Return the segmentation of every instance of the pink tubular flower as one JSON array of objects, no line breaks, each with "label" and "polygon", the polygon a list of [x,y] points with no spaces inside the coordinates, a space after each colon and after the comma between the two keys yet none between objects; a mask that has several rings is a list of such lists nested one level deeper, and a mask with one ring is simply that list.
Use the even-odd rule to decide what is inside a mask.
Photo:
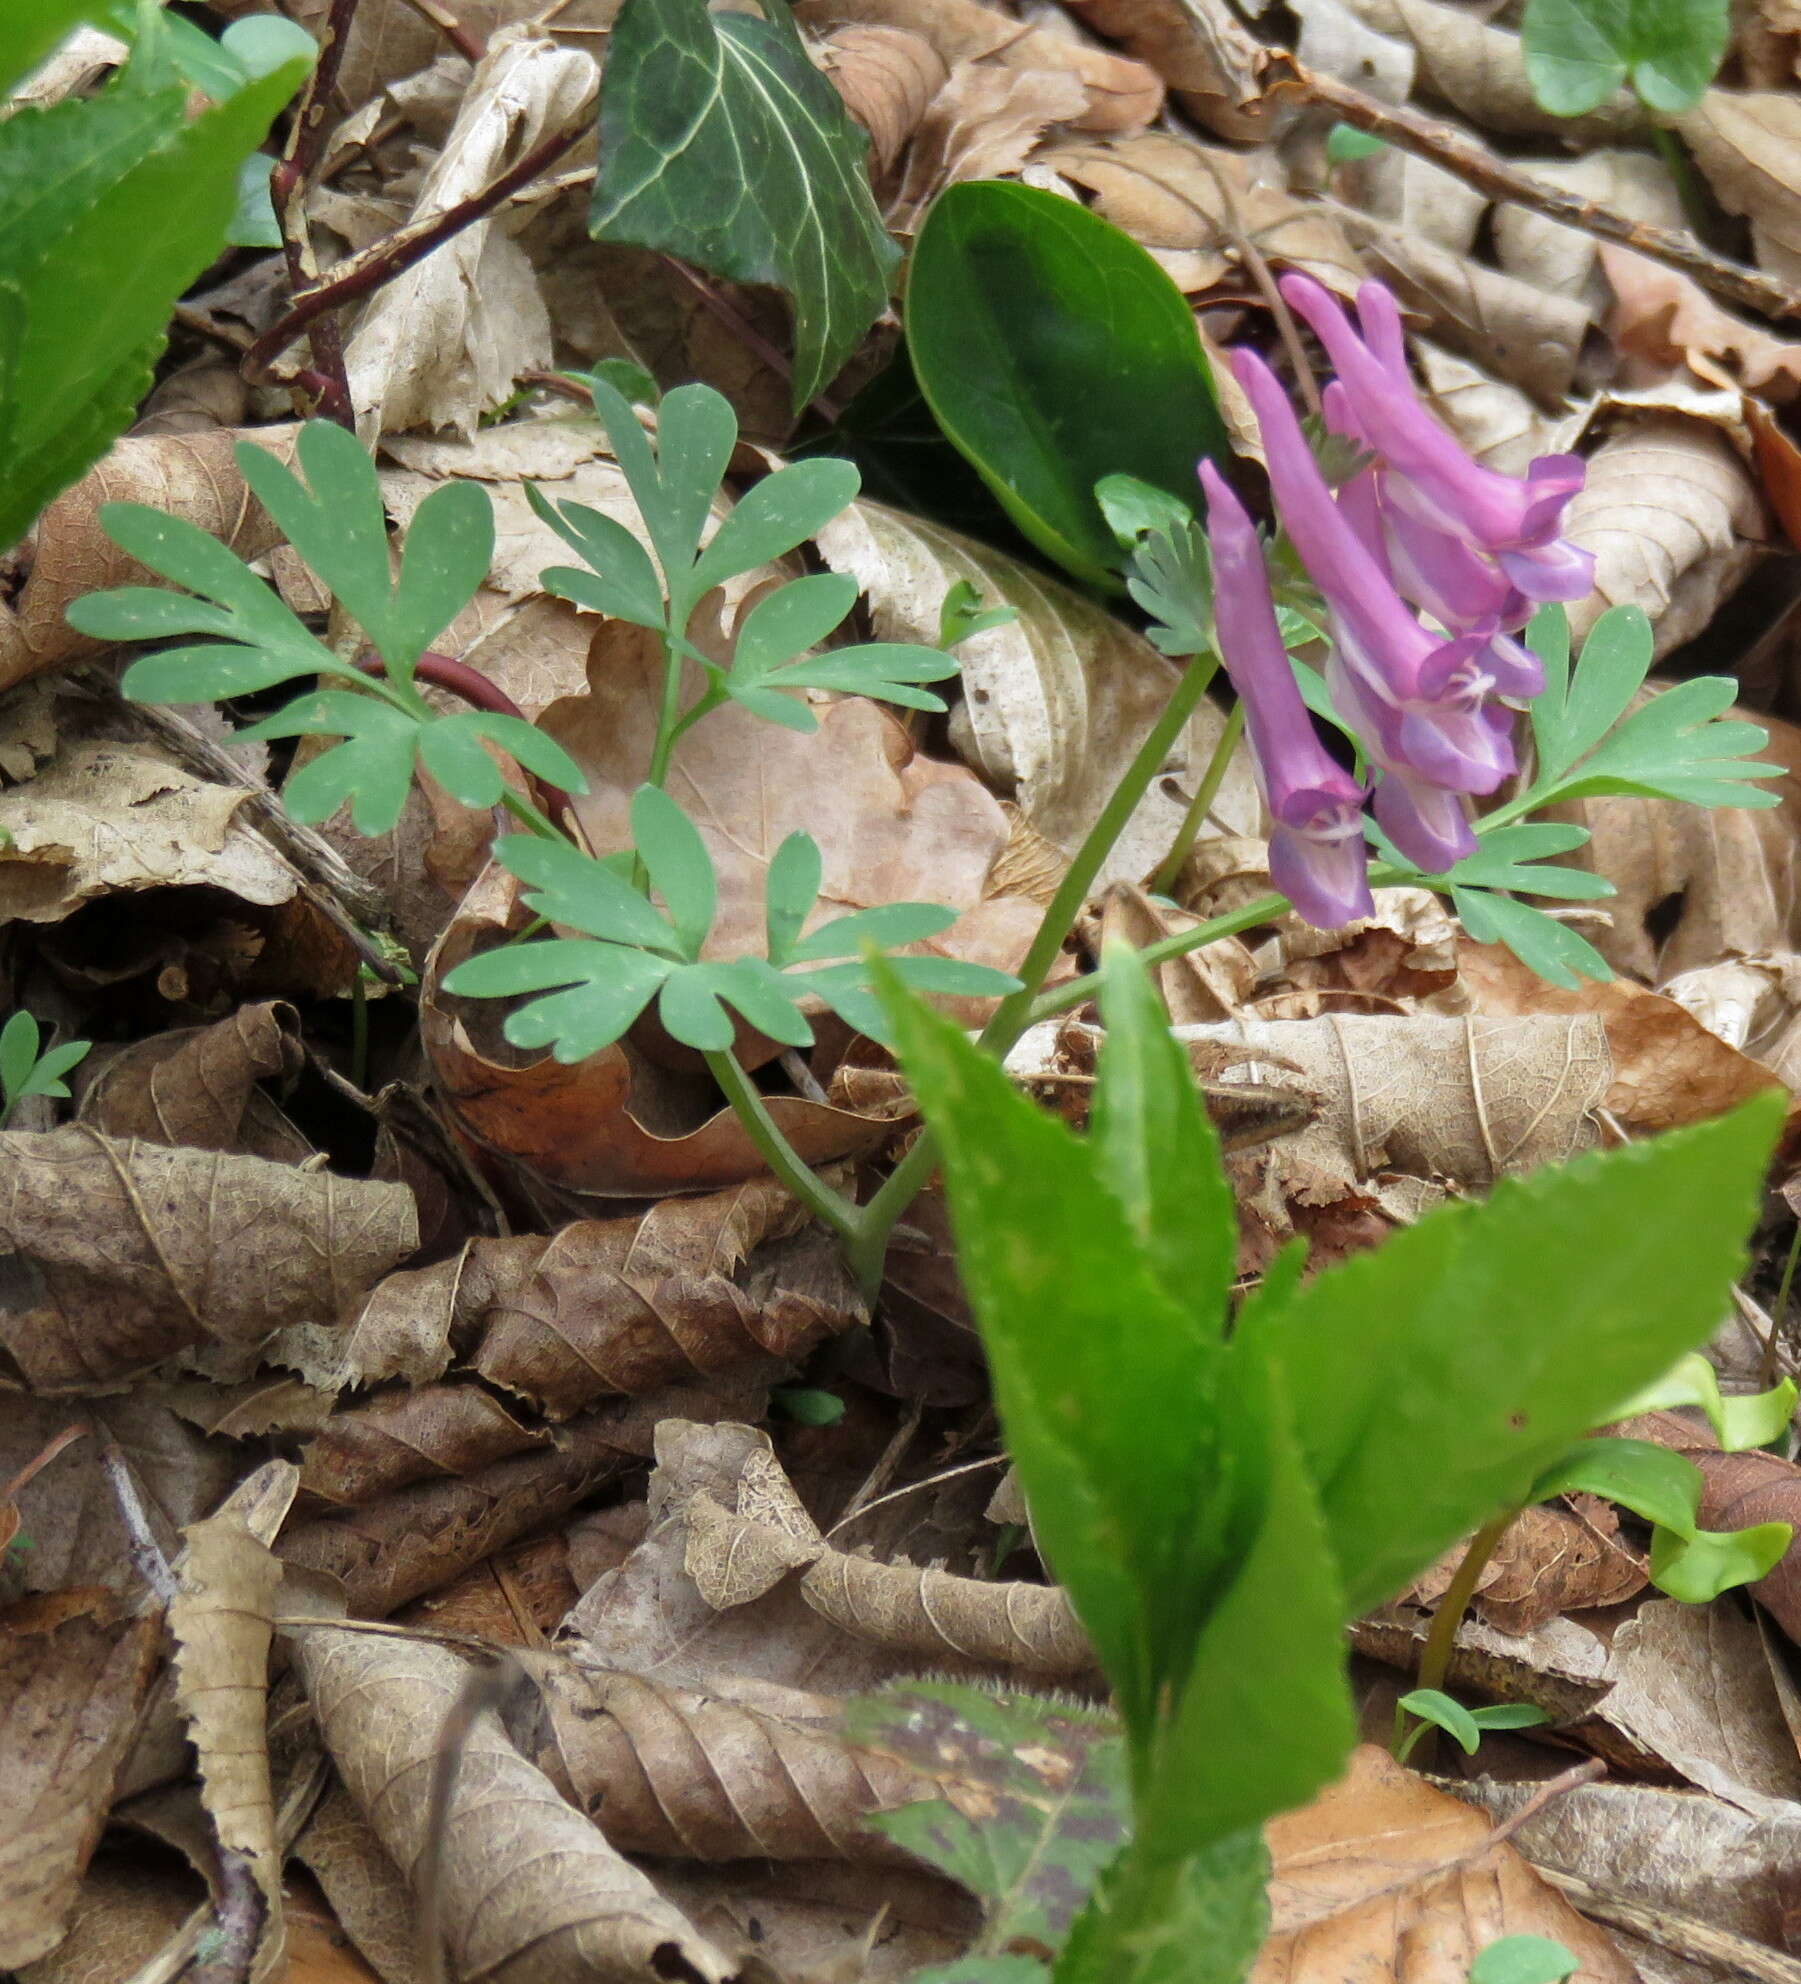
[{"label": "pink tubular flower", "polygon": [[[1324,600],[1333,639],[1326,677],[1336,706],[1377,766],[1459,793],[1492,792],[1514,770],[1510,715],[1489,706],[1499,684],[1485,664],[1497,630],[1492,620],[1447,639],[1428,631],[1397,591],[1387,566],[1329,490],[1280,383],[1256,355],[1239,350],[1231,361],[1259,420],[1272,487],[1284,527]],[[1424,867],[1428,857],[1424,845],[1396,840],[1404,853]]]},{"label": "pink tubular flower", "polygon": [[1498,575],[1528,601],[1576,600],[1592,585],[1593,558],[1558,536],[1565,507],[1584,481],[1584,463],[1574,455],[1549,455],[1534,461],[1523,480],[1476,463],[1420,399],[1408,371],[1398,305],[1381,283],[1365,283],[1358,295],[1359,332],[1324,287],[1304,276],[1291,273],[1280,282],[1283,296],[1314,330],[1332,361],[1340,390],[1334,420],[1378,454],[1382,499],[1390,532],[1403,535],[1408,526],[1453,539],[1481,558],[1492,560]]},{"label": "pink tubular flower", "polygon": [[1214,574],[1216,631],[1222,661],[1244,705],[1256,772],[1271,817],[1270,864],[1272,880],[1304,919],[1317,927],[1332,928],[1373,913],[1362,824],[1363,788],[1331,758],[1317,736],[1297,686],[1275,614],[1264,555],[1248,513],[1210,460],[1201,462],[1200,475],[1208,506],[1208,533]]}]

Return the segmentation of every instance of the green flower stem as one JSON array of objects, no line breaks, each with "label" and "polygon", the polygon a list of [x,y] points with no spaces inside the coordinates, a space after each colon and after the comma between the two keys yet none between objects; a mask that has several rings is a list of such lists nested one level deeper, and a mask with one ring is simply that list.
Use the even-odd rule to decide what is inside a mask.
[{"label": "green flower stem", "polygon": [[674,746],[682,728],[680,706],[682,655],[672,628],[664,637],[664,683],[657,732],[646,776],[647,783],[660,789],[664,787]]},{"label": "green flower stem", "polygon": [[1246,705],[1240,700],[1229,714],[1223,731],[1169,851],[1147,886],[1152,894],[1169,894],[1192,850],[1219,791],[1246,723]]},{"label": "green flower stem", "polygon": [[[1437,1607],[1421,1657],[1415,1687],[1419,1690],[1443,1691],[1458,1630],[1490,1559],[1521,1511],[1512,1506],[1476,1532],[1468,1544],[1451,1581]],[[1433,1737],[1430,1729],[1422,1740],[1421,1769],[1431,1768]],[[1406,1714],[1396,1707],[1396,1745],[1403,1741]]]},{"label": "green flower stem", "polygon": [[763,1096],[729,1049],[704,1054],[709,1071],[767,1165],[781,1183],[837,1234],[848,1250],[854,1250],[861,1239],[861,1218],[854,1204],[825,1184],[798,1155],[770,1114]]},{"label": "green flower stem", "polygon": [[502,792],[501,803],[503,808],[524,825],[537,837],[566,843],[571,838],[555,822],[529,800],[510,787]]},{"label": "green flower stem", "polygon": [[[1089,895],[1099,870],[1210,685],[1219,665],[1216,655],[1193,656],[1164,710],[1113,791],[1068,868],[1018,972],[1022,987],[1002,1001],[982,1032],[979,1044],[997,1059],[1002,1058],[1037,1015],[1035,1001]],[[930,1176],[935,1154],[929,1132],[923,1133],[862,1211],[846,1252],[865,1294],[872,1300],[879,1289],[888,1238],[898,1220]]]}]

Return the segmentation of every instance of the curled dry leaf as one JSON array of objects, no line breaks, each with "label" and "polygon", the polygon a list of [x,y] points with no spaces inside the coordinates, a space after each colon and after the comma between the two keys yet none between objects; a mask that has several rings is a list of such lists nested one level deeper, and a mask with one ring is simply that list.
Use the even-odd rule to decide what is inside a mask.
[{"label": "curled dry leaf", "polygon": [[862,1821],[871,1813],[937,1793],[920,1768],[852,1746],[841,1734],[842,1701],[760,1682],[748,1691],[724,1676],[706,1691],[676,1687],[636,1674],[590,1670],[545,1656],[530,1663],[543,1705],[538,1742],[528,1746],[539,1765],[621,1850],[707,1861],[841,1859],[903,1863],[907,1856]]},{"label": "curled dry leaf", "polygon": [[291,1084],[305,1063],[296,1010],[281,1002],[245,1005],[211,1026],[178,1029],[92,1056],[82,1071],[79,1119],[111,1137],[263,1157],[277,1162],[298,1163],[312,1155],[312,1147],[257,1084]]},{"label": "curled dry leaf", "polygon": [[[176,1700],[194,1748],[202,1799],[220,1849],[243,1856],[264,1899],[265,1911],[257,1946],[265,1962],[279,1966],[284,1940],[284,1901],[266,1734],[269,1651],[281,1563],[235,1507],[184,1530],[185,1551],[177,1594],[169,1605],[169,1629],[173,1641]],[[296,1471],[290,1463],[268,1463],[269,1489],[284,1505],[292,1496]]]},{"label": "curled dry leaf", "polygon": [[1676,128],[1722,206],[1749,219],[1758,263],[1768,272],[1790,282],[1801,281],[1801,104],[1792,90],[1744,92],[1709,89],[1697,107],[1676,121]]},{"label": "curled dry leaf", "polygon": [[1801,948],[1801,897],[1797,884],[1801,853],[1801,730],[1779,719],[1757,715],[1770,737],[1762,758],[1785,766],[1785,777],[1770,782],[1784,802],[1774,809],[1709,811],[1631,796],[1605,796],[1577,801],[1553,814],[1589,827],[1593,839],[1571,859],[1614,882],[1619,895],[1606,901],[1613,925],[1593,931],[1595,944],[1616,968],[1655,985],[1718,961]]},{"label": "curled dry leaf", "polygon": [[1163,86],[1155,72],[1142,63],[1046,28],[1022,28],[1018,20],[973,0],[801,0],[794,11],[802,26],[818,34],[854,25],[895,27],[924,36],[949,68],[986,59],[1007,68],[1066,71],[1074,74],[1085,89],[1086,105],[1072,121],[1078,128],[1099,132],[1143,130],[1162,108]]},{"label": "curled dry leaf", "polygon": [[1637,604],[1650,617],[1660,655],[1705,629],[1719,603],[1746,572],[1765,542],[1766,531],[1758,489],[1732,444],[1717,430],[1698,421],[1664,415],[1631,420],[1611,433],[1589,460],[1586,481],[1566,512],[1566,536],[1596,557],[1594,592],[1569,610],[1572,631],[1579,642],[1603,611],[1614,605]]},{"label": "curled dry leaf", "polygon": [[1644,1563],[1619,1540],[1619,1519],[1612,1506],[1587,1495],[1562,1503],[1531,1507],[1518,1514],[1486,1571],[1474,1603],[1484,1619],[1500,1631],[1520,1636],[1567,1612],[1616,1605],[1636,1596],[1649,1582]]},{"label": "curled dry leaf", "polygon": [[[457,1780],[445,1821],[437,1871],[437,1901],[455,1974],[490,1984],[630,1984],[647,1975],[685,1978],[691,1984],[724,1984],[732,1969],[658,1893],[650,1878],[625,1862],[484,1713],[464,1741]],[[323,1734],[348,1790],[397,1865],[416,1885],[427,1846],[427,1790],[439,1747],[470,1671],[460,1659],[436,1647],[321,1626],[296,1635],[296,1657]]]},{"label": "curled dry leaf", "polygon": [[1242,154],[1162,131],[1137,136],[1050,146],[1033,157],[1033,172],[1049,172],[1084,189],[1096,210],[1159,255],[1185,292],[1210,290],[1235,269],[1239,284],[1251,279],[1242,262],[1241,236],[1269,261],[1304,270],[1343,295],[1352,296],[1363,278],[1362,266],[1342,227],[1318,204],[1294,197],[1279,152],[1272,146]]},{"label": "curled dry leaf", "polygon": [[331,1369],[317,1374],[332,1385],[440,1376],[456,1351],[459,1366],[554,1418],[564,1418],[609,1393],[635,1393],[768,1359],[797,1360],[826,1335],[862,1318],[862,1307],[831,1251],[808,1246],[808,1287],[790,1286],[778,1242],[807,1232],[806,1216],[772,1181],[754,1180],[724,1193],[667,1201],[635,1217],[577,1222],[554,1235],[474,1240],[454,1260],[396,1275],[374,1292]]},{"label": "curled dry leaf", "polygon": [[[1686,1917],[1777,1950],[1784,1949],[1801,1889],[1801,1812],[1756,1819],[1710,1796],[1640,1784],[1608,1782],[1577,1787],[1528,1818],[1515,1836],[1518,1846],[1537,1866],[1574,1876],[1611,1895]],[[1510,1819],[1535,1790],[1530,1783],[1499,1783],[1485,1776],[1463,1788],[1497,1820]]]},{"label": "curled dry leaf", "polygon": [[1414,346],[1426,388],[1437,411],[1469,452],[1486,465],[1507,474],[1524,475],[1533,459],[1542,454],[1565,452],[1573,447],[1586,417],[1583,413],[1548,416],[1530,396],[1463,357],[1418,339]]},{"label": "curled dry leaf", "polygon": [[928,107],[950,76],[949,66],[929,40],[908,28],[851,24],[830,35],[812,51],[814,60],[830,79],[852,117],[870,135],[872,164],[877,174],[889,172],[920,125]]},{"label": "curled dry leaf", "polygon": [[283,1560],[306,1570],[323,1572],[341,1581],[352,1613],[382,1618],[401,1605],[441,1586],[504,1546],[553,1520],[603,1484],[620,1478],[649,1458],[658,1421],[672,1413],[691,1418],[742,1411],[757,1401],[674,1389],[602,1407],[567,1426],[555,1450],[505,1458],[457,1479],[423,1479],[389,1493],[377,1502],[289,1525],[279,1544]]},{"label": "curled dry leaf", "polygon": [[1247,143],[1267,134],[1270,118],[1259,75],[1265,47],[1221,0],[1073,0],[1070,10],[1101,36],[1118,43],[1153,69],[1176,95],[1184,110],[1207,130],[1233,143]]},{"label": "curled dry leaf", "polygon": [[413,1250],[417,1235],[411,1195],[404,1187],[294,1170],[259,1159],[114,1140],[83,1125],[45,1133],[0,1133],[0,1238],[26,1266],[8,1300],[0,1302],[0,1338],[19,1380],[42,1392],[105,1389],[190,1346],[206,1342],[252,1347],[286,1324],[349,1321],[370,1284]]},{"label": "curled dry leaf", "polygon": [[[1078,845],[1175,685],[1173,666],[1138,635],[1066,587],[937,525],[860,500],[818,535],[819,554],[835,569],[851,572],[868,597],[879,639],[933,642],[944,592],[960,579],[973,585],[986,603],[1014,606],[1018,620],[972,637],[959,646],[965,700],[952,722],[969,740],[963,748],[989,785],[1015,799],[1026,822],[1067,852]],[[1137,880],[1152,871],[1167,851],[1224,724],[1219,710],[1204,701],[1174,756],[1115,844],[1099,881]],[[1229,770],[1214,815],[1237,831],[1253,831],[1259,811],[1250,774],[1241,755]]]},{"label": "curled dry leaf", "polygon": [[242,557],[254,558],[280,541],[280,533],[240,477],[232,454],[237,440],[250,437],[285,461],[290,455],[297,426],[278,426],[183,435],[124,438],[83,478],[51,503],[39,518],[32,543],[29,574],[15,607],[0,607],[0,688],[100,651],[103,643],[77,633],[63,617],[68,604],[88,591],[129,583],[162,583],[108,539],[97,520],[102,503],[131,499],[159,507],[215,534]]},{"label": "curled dry leaf", "polygon": [[1018,69],[978,62],[959,62],[922,116],[906,158],[900,186],[886,204],[886,216],[892,231],[914,230],[926,207],[946,186],[970,179],[1010,176],[1022,167],[1048,126],[1078,119],[1087,100],[1079,79],[1067,69]]},{"label": "curled dry leaf", "polygon": [[1637,1973],[1606,1937],[1545,1884],[1512,1844],[1491,1842],[1487,1816],[1436,1790],[1372,1745],[1355,1751],[1348,1775],[1305,1808],[1273,1820],[1267,1834],[1273,1862],[1271,1934],[1252,1974],[1252,1984],[1340,1984],[1352,1977],[1374,1984],[1465,1984],[1472,1963],[1484,1946],[1506,1935],[1533,1934],[1560,1942],[1578,1958],[1582,1977],[1597,1984],[1634,1984]]},{"label": "curled dry leaf", "polygon": [[9,1970],[43,1956],[61,1940],[75,1908],[83,1875],[112,1799],[114,1775],[130,1743],[159,1654],[159,1627],[153,1616],[126,1617],[108,1592],[92,1588],[76,1588],[18,1601],[0,1613],[0,1769],[7,1787],[8,1822],[0,1832],[0,1890],[7,1898],[0,1919],[0,1964]]},{"label": "curled dry leaf", "polygon": [[[389,428],[451,427],[465,434],[512,393],[517,375],[554,362],[552,325],[528,256],[496,220],[482,218],[380,288],[361,318],[344,352],[352,400],[366,440]],[[597,91],[599,70],[592,56],[523,29],[495,35],[462,100],[455,123],[421,184],[410,218],[415,222],[439,215],[481,191],[509,165],[548,137],[574,126]]]},{"label": "curled dry leaf", "polygon": [[1727,961],[1678,974],[1661,987],[1665,996],[1689,1010],[1707,1031],[1766,1067],[1788,1088],[1801,1090],[1801,954],[1783,952]]},{"label": "curled dry leaf", "polygon": [[1783,404],[1801,394],[1801,341],[1779,339],[1763,327],[1731,313],[1682,273],[1611,244],[1600,244],[1599,260],[1615,299],[1606,326],[1617,349],[1632,357],[1658,366],[1685,363],[1696,357],[1727,366],[1744,389]]},{"label": "curled dry leaf", "polygon": [[1711,1032],[1684,1006],[1624,977],[1567,990],[1545,984],[1502,947],[1464,942],[1459,951],[1459,984],[1475,1011],[1489,1017],[1526,1015],[1595,1016],[1604,1028],[1613,1077],[1600,1103],[1627,1131],[1641,1135],[1712,1118],[1775,1084],[1770,1072]]},{"label": "curled dry leaf", "polygon": [[[411,1889],[348,1792],[334,1782],[292,1850],[316,1878],[327,1899],[334,1922],[371,1964],[385,1984],[421,1984],[417,1967],[417,1934]],[[314,1980],[292,1975],[288,1984],[314,1984]],[[317,1980],[315,1984],[341,1984],[334,1978]]]},{"label": "curled dry leaf", "polygon": [[243,903],[268,907],[291,902],[300,887],[294,872],[265,839],[237,817],[251,790],[202,780],[151,748],[122,742],[65,740],[52,761],[24,784],[0,791],[0,921],[57,922],[95,896],[174,887],[215,888]]},{"label": "curled dry leaf", "polygon": [[552,1443],[550,1429],[523,1424],[485,1390],[472,1385],[424,1384],[383,1391],[367,1402],[340,1409],[321,1424],[305,1446],[300,1486],[306,1508],[364,1506],[415,1482],[459,1480],[514,1454]]}]

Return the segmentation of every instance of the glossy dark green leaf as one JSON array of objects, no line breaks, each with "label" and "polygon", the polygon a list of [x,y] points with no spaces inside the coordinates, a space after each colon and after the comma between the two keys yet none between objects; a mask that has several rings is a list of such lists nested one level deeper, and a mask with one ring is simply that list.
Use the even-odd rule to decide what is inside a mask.
[{"label": "glossy dark green leaf", "polygon": [[593,236],[658,249],[737,282],[779,285],[793,301],[795,346],[793,401],[799,410],[835,375],[884,307],[899,254],[876,208],[865,171],[868,140],[809,56],[783,0],[771,0],[762,18],[742,11],[710,13],[704,0],[626,0],[609,38],[600,120],[601,168],[589,221]]},{"label": "glossy dark green leaf", "polygon": [[1010,181],[953,185],[934,203],[917,240],[908,279],[905,323],[916,377],[938,421],[1029,538],[1081,579],[1110,582],[1122,554],[1093,494],[1097,480],[1112,473],[1128,473],[1187,503],[1196,501],[1196,465],[1201,455],[1229,456],[1210,375],[1187,301],[1152,256],[1129,236],[1075,202]]},{"label": "glossy dark green leaf", "polygon": [[[1740,1269],[1781,1107],[1763,1096],[1712,1122],[1499,1182],[1487,1202],[1440,1207],[1384,1243],[1301,1284],[1250,1298],[1233,1343],[1262,1346],[1302,1402],[1298,1430],[1347,1586],[1348,1617],[1382,1601],[1485,1516],[1522,1501],[1536,1478],[1575,1440],[1716,1327],[1721,1302]],[[1631,1247],[1602,1244],[1599,1236],[1631,1234]]]}]

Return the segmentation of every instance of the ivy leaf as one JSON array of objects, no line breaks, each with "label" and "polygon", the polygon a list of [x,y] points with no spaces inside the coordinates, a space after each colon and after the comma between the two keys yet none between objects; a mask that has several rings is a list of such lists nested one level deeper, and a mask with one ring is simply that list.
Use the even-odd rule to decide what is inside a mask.
[{"label": "ivy leaf", "polygon": [[80,631],[108,641],[159,639],[198,633],[220,637],[214,644],[162,651],[133,663],[120,685],[128,699],[154,703],[208,702],[261,691],[302,675],[324,674],[355,681],[359,673],[316,638],[271,588],[216,538],[190,522],[145,505],[121,502],[102,505],[98,517],[108,536],[132,557],[197,598],[150,587],[126,587],[88,594],[69,605],[66,618]]},{"label": "ivy leaf", "polygon": [[1626,83],[1649,109],[1673,116],[1694,108],[1717,72],[1730,39],[1728,0],[1529,0],[1520,26],[1527,76],[1540,106],[1559,116],[1576,118],[1602,106]]},{"label": "ivy leaf", "polygon": [[783,0],[770,0],[763,19],[741,11],[710,13],[705,0],[627,0],[611,32],[600,116],[600,170],[589,221],[592,236],[668,252],[733,281],[776,285],[788,292],[794,305],[794,407],[801,410],[848,359],[863,334],[887,306],[889,281],[900,258],[871,196],[865,168],[868,141],[809,56]]}]

